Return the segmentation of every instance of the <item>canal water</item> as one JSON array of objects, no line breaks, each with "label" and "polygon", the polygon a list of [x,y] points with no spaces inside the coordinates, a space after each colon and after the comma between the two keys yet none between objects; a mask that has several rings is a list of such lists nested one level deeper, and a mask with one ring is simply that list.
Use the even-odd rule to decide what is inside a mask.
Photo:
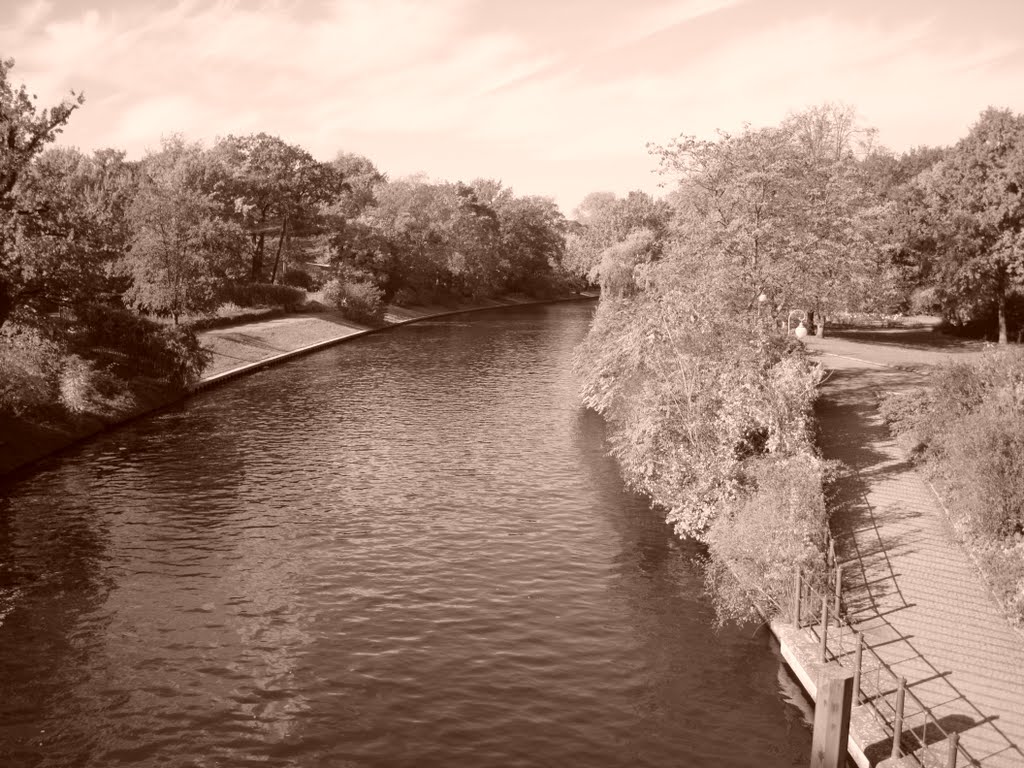
[{"label": "canal water", "polygon": [[700,550],[677,540],[644,500],[626,491],[605,449],[603,421],[580,407],[569,357],[586,332],[594,305],[577,303],[489,312],[418,324],[361,339],[230,383],[49,460],[30,475],[0,485],[0,766],[588,766],[806,766],[810,739],[805,707],[764,628],[716,628],[696,563]]}]

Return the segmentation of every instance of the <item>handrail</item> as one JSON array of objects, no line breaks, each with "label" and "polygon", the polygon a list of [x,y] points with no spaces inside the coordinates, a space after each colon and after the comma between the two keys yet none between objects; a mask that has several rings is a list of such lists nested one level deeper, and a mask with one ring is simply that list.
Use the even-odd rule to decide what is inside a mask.
[{"label": "handrail", "polygon": [[[795,572],[794,599],[790,612],[795,628],[808,628],[819,643],[819,662],[827,664],[830,659],[843,667],[853,667],[855,683],[854,700],[856,704],[866,703],[881,726],[893,735],[893,756],[908,755],[924,768],[957,765],[957,756],[963,755],[969,765],[978,765],[959,742],[959,735],[945,730],[929,709],[881,657],[852,626],[842,611],[842,580],[843,566],[836,561],[834,540],[829,532],[826,538],[826,576],[822,590],[805,580],[799,567]],[[887,697],[896,693],[902,712]],[[919,717],[921,721],[915,728],[909,724]],[[947,745],[945,751],[938,747],[943,744]],[[871,664],[864,664],[865,655]],[[904,742],[911,748],[903,750]]]}]

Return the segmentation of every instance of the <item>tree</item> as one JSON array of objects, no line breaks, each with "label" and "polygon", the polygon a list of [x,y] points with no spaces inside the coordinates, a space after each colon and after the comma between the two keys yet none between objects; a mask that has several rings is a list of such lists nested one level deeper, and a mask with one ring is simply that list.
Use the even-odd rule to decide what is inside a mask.
[{"label": "tree", "polygon": [[52,306],[73,306],[96,300],[99,295],[119,292],[112,274],[114,265],[127,249],[129,235],[126,211],[135,192],[136,164],[124,161],[124,152],[108,149],[99,151],[90,157],[72,148],[49,148],[35,159],[20,183],[22,202],[36,212],[42,225],[25,234],[22,245],[31,252],[34,273],[44,288],[39,296]]},{"label": "tree", "polygon": [[200,145],[190,145],[177,138],[165,141],[162,152],[148,155],[143,162],[139,190],[129,210],[129,219],[132,233],[131,248],[123,261],[123,269],[132,277],[132,285],[126,294],[127,301],[138,309],[172,316],[176,324],[182,314],[210,309],[215,306],[218,274],[231,273],[241,256],[244,235],[239,226],[218,217],[218,203],[210,194],[202,191],[199,181],[203,173],[203,153]]},{"label": "tree", "polygon": [[928,171],[945,156],[947,149],[940,147],[918,146],[898,156],[882,148],[877,148],[864,157],[860,164],[863,181],[869,191],[878,199],[887,201],[880,234],[888,254],[893,290],[892,304],[901,308],[910,306],[911,311],[915,310],[913,295],[916,290],[930,288],[937,244],[937,231],[931,223],[923,185],[917,181],[920,175]]},{"label": "tree", "polygon": [[932,225],[938,233],[934,273],[947,312],[967,318],[986,310],[995,310],[1000,344],[1007,344],[1007,298],[1024,285],[1024,116],[990,107],[983,112],[978,122],[921,181],[930,211]]},{"label": "tree", "polygon": [[[405,289],[425,300],[434,298],[449,291],[451,286],[448,257],[451,250],[447,229],[452,216],[452,202],[441,185],[429,183],[422,179],[413,177],[378,185],[375,191],[377,202],[362,213],[357,222],[365,228],[362,241],[365,247],[361,254],[362,262],[374,272],[386,294]],[[340,251],[338,257],[342,264],[352,262]]]},{"label": "tree", "polygon": [[300,147],[286,143],[277,137],[261,133],[242,137],[229,136],[219,141],[210,153],[219,177],[215,185],[215,191],[227,214],[233,217],[248,233],[251,244],[250,280],[257,281],[263,279],[265,270],[266,236],[276,234],[278,238],[275,259],[270,276],[271,282],[275,279],[280,265],[283,243],[289,232],[297,232],[312,228],[318,219],[320,205],[332,201],[340,191],[342,182],[336,167],[316,161],[311,155]]},{"label": "tree", "polygon": [[377,185],[386,182],[386,176],[378,170],[374,163],[364,156],[352,153],[339,152],[330,164],[342,182],[339,192],[331,207],[348,219],[354,219],[364,210],[375,203],[375,189]]},{"label": "tree", "polygon": [[20,183],[33,160],[61,131],[73,112],[84,102],[84,96],[73,92],[59,105],[37,111],[34,96],[30,96],[24,85],[15,89],[8,79],[15,60],[0,60],[0,326],[7,322],[15,311],[45,297],[51,264],[45,259],[41,264],[36,258],[36,252],[24,242],[26,238],[41,233],[55,234],[39,207],[23,197]]},{"label": "tree", "polygon": [[533,196],[517,197],[509,191],[508,195],[497,196],[491,203],[498,217],[502,260],[504,290],[534,294],[549,286],[564,266],[566,221],[554,201],[549,198]]},{"label": "tree", "polygon": [[782,128],[790,133],[794,151],[791,172],[797,181],[795,205],[790,209],[790,223],[795,247],[795,269],[790,274],[795,295],[815,314],[818,336],[823,334],[826,315],[838,310],[861,309],[883,309],[892,302],[897,291],[898,273],[892,267],[892,255],[884,236],[888,213],[883,198],[873,194],[865,178],[858,154],[872,151],[875,131],[858,127],[854,109],[845,106],[826,104],[789,116]]},{"label": "tree", "polygon": [[565,266],[572,272],[581,276],[588,276],[597,267],[602,258],[602,252],[609,247],[624,241],[634,232],[644,231],[652,235],[647,240],[650,250],[647,256],[655,259],[658,255],[672,217],[672,209],[665,200],[656,200],[644,192],[635,190],[628,193],[625,198],[619,198],[609,192],[597,192],[587,195],[574,212],[575,224],[567,239]]},{"label": "tree", "polygon": [[726,303],[719,311],[754,312],[760,294],[770,296],[776,312],[790,305],[816,311],[822,331],[826,313],[858,307],[871,299],[872,282],[886,265],[887,254],[878,249],[884,206],[864,186],[858,166],[854,140],[858,135],[852,110],[827,105],[790,116],[779,126],[757,129],[748,126],[736,136],[721,131],[717,140],[699,140],[689,135],[652,150],[660,159],[663,172],[677,177],[680,183],[672,199],[676,212],[671,252],[664,257],[679,263],[675,279],[690,280],[702,263],[715,264],[713,281],[730,287],[720,295]]}]

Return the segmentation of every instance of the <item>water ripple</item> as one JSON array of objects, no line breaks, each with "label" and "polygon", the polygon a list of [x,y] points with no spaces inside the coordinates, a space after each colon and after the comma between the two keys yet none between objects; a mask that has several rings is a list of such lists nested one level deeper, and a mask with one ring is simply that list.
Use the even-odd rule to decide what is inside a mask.
[{"label": "water ripple", "polygon": [[61,456],[0,493],[0,764],[6,766],[680,766],[805,765],[810,741],[797,704],[765,632],[715,630],[690,547],[680,544],[642,500],[627,493],[604,451],[601,420],[580,410],[568,359],[589,323],[589,306],[571,305],[507,311],[420,325],[363,339],[232,383]]}]

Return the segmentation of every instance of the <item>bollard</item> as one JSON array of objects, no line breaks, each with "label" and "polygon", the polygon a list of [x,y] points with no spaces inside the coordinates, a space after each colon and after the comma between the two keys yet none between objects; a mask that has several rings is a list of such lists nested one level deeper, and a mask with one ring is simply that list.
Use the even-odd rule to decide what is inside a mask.
[{"label": "bollard", "polygon": [[893,742],[891,754],[892,759],[902,757],[901,748],[902,728],[904,711],[906,679],[901,677],[898,684],[894,723],[893,728]]},{"label": "bollard", "polygon": [[844,768],[847,763],[847,758],[853,682],[850,672],[832,667],[821,669],[817,682],[817,694],[815,704],[810,767],[815,768]]},{"label": "bollard", "polygon": [[842,582],[843,566],[837,563],[835,571],[835,613],[838,620],[840,616],[842,589]]},{"label": "bollard", "polygon": [[823,594],[821,605],[820,639],[819,660],[822,663],[826,663],[827,657],[827,643],[828,623],[829,601],[827,596]]},{"label": "bollard", "polygon": [[958,756],[959,732],[953,732],[950,736],[948,742],[948,753],[947,757],[946,768],[956,768]]},{"label": "bollard", "polygon": [[855,634],[855,640],[856,644],[855,649],[854,674],[854,703],[858,706],[862,703],[861,690],[862,657],[863,645],[863,635],[860,631]]},{"label": "bollard", "polygon": [[795,574],[795,585],[793,597],[793,604],[792,608],[793,614],[793,624],[796,629],[801,628],[801,612],[802,582],[800,569],[797,566]]}]

